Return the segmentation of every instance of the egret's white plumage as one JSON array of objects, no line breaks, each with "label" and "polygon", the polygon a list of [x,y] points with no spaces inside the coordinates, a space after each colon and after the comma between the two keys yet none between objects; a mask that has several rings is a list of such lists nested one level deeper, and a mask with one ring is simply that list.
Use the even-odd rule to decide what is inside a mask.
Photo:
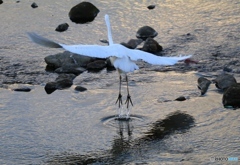
[{"label": "egret's white plumage", "polygon": [[[117,70],[121,73],[133,72],[135,70],[139,69],[137,65],[136,65],[134,61],[141,60],[154,65],[173,65],[177,63],[179,61],[187,59],[191,57],[191,55],[186,56],[174,57],[161,57],[139,50],[126,48],[126,47],[120,44],[114,44],[113,42],[110,23],[108,15],[105,15],[105,20],[107,27],[109,45],[107,46],[95,45],[64,45],[66,44],[57,43],[46,38],[40,36],[34,33],[28,33],[28,35],[32,41],[36,43],[46,47],[57,48],[62,48],[66,50],[76,54],[99,58],[106,58],[110,57],[111,62]],[[129,105],[129,100],[132,104],[130,97],[129,92],[128,93],[128,97],[127,102]],[[120,105],[121,99],[122,98],[118,98],[117,103],[119,100],[119,107]],[[120,77],[120,85],[121,83],[121,75]],[[120,97],[121,93],[119,93],[119,97]]]},{"label": "egret's white plumage", "polygon": [[[34,33],[28,33],[29,36],[32,41],[43,46],[54,48],[62,48],[73,53],[92,57],[101,58],[115,57],[114,60],[115,58],[117,64],[115,66],[114,61],[112,61],[114,66],[117,68],[115,69],[120,69],[125,72],[129,72],[133,71],[132,68],[138,69],[134,63],[133,61],[142,60],[148,63],[155,65],[173,65],[177,63],[179,61],[187,59],[191,57],[191,55],[187,56],[173,57],[161,57],[139,50],[126,48],[126,47],[120,44],[114,44],[112,38],[111,28],[110,25],[109,16],[105,14],[105,19],[107,27],[109,45],[107,46],[95,45],[67,45],[59,43],[54,42],[50,40],[40,36]],[[130,67],[127,65],[135,65],[134,67]]]}]

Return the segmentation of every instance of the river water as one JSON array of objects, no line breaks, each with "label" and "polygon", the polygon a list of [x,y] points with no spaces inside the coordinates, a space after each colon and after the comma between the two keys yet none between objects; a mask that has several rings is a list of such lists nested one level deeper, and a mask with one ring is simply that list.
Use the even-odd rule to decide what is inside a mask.
[{"label": "river water", "polygon": [[[1,65],[6,61],[10,64],[14,65],[23,63],[25,67],[20,73],[42,73],[33,79],[34,85],[21,84],[32,88],[31,92],[16,92],[8,90],[20,84],[3,85],[6,88],[0,88],[0,164],[12,165],[17,164],[157,164],[225,164],[230,163],[227,158],[232,157],[240,159],[240,115],[239,110],[226,109],[221,105],[222,93],[217,90],[212,83],[206,95],[200,98],[200,92],[197,88],[197,80],[200,74],[196,71],[183,73],[179,72],[157,72],[150,68],[142,68],[134,73],[129,74],[130,84],[130,90],[134,106],[130,108],[132,117],[130,121],[120,121],[113,119],[119,108],[115,104],[118,93],[118,76],[116,72],[108,72],[104,70],[99,73],[84,73],[75,78],[73,87],[65,90],[58,90],[48,96],[44,90],[45,83],[56,78],[55,74],[44,74],[45,64],[43,58],[48,55],[62,52],[62,50],[49,49],[38,46],[30,42],[26,36],[26,32],[32,31],[66,44],[82,43],[87,44],[101,44],[98,39],[107,39],[104,18],[105,13],[109,14],[113,33],[113,39],[117,43],[134,38],[138,28],[145,25],[151,26],[159,33],[156,40],[172,54],[193,54],[195,60],[204,61],[215,50],[220,49],[222,54],[233,54],[239,51],[240,1],[226,1],[222,0],[204,1],[197,0],[191,1],[175,1],[171,0],[153,1],[89,1],[99,8],[100,12],[92,23],[81,25],[71,23],[67,15],[71,7],[80,2],[75,0],[60,0],[56,2],[44,0],[35,2],[40,6],[34,10],[30,6],[32,2],[27,0],[18,2],[8,1],[0,5],[1,21],[0,31],[1,29],[0,51]],[[187,122],[187,127],[155,128],[156,123],[166,122],[169,117],[177,113],[190,117],[194,122]],[[70,26],[66,32],[60,33],[54,31],[58,24],[68,22]],[[88,90],[84,92],[76,92],[73,88],[77,85],[85,86]],[[173,100],[180,96],[184,96],[188,99],[181,102]],[[156,4],[156,8],[152,11],[145,8],[151,4]],[[126,83],[123,82],[123,98],[126,99]],[[215,72],[199,73],[214,78]],[[8,78],[1,69],[1,82]],[[159,136],[150,136],[152,130],[156,130],[155,133]],[[183,119],[177,118],[175,122],[183,123]],[[189,32],[192,37],[188,39],[184,38]],[[236,80],[240,80],[239,74],[235,74]],[[22,74],[25,79],[29,74]],[[239,160],[231,163],[238,164]]]}]

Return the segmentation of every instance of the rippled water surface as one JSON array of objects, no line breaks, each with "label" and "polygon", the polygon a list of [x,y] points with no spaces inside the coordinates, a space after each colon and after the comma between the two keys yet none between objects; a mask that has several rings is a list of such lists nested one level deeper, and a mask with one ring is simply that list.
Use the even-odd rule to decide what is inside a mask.
[{"label": "rippled water surface", "polygon": [[[29,85],[31,92],[16,92],[0,87],[0,164],[143,164],[212,164],[209,158],[218,157],[240,157],[240,115],[239,110],[224,109],[222,105],[222,94],[212,84],[205,97],[199,97],[200,93],[197,88],[197,74],[193,72],[184,73],[168,72],[162,73],[143,68],[129,75],[130,83],[130,90],[134,106],[130,109],[133,118],[127,121],[114,120],[118,109],[115,103],[118,93],[118,76],[116,72],[83,73],[74,80],[74,86],[66,90],[58,90],[48,96],[44,90],[44,83],[49,81],[40,81],[39,85]],[[101,44],[98,39],[106,39],[106,29],[103,17],[107,12],[110,16],[114,41],[117,43],[134,38],[138,28],[145,25],[151,26],[159,33],[156,39],[166,48],[175,48],[169,53],[176,54],[194,54],[196,59],[204,61],[205,53],[217,46],[226,47],[225,53],[233,53],[239,51],[239,28],[240,6],[239,1],[226,1],[222,0],[204,1],[164,1],[90,1],[100,9],[100,13],[92,23],[79,25],[70,22],[67,14],[71,7],[75,5],[80,1],[60,0],[56,2],[44,0],[35,2],[40,6],[34,10],[30,6],[32,2],[27,0],[18,2],[12,1],[5,1],[0,6],[1,19],[0,62],[6,59],[12,63],[26,63],[29,70],[44,71],[45,65],[43,58],[48,55],[63,51],[52,49],[42,48],[31,43],[26,36],[26,32],[33,31],[63,43]],[[68,22],[70,26],[67,32],[59,33],[54,31],[57,25],[64,22]],[[85,86],[88,90],[84,92],[78,92],[74,90],[75,85]],[[181,36],[191,33],[195,37],[182,41]],[[182,102],[174,101],[179,95],[189,98]],[[156,4],[156,8],[152,11],[145,8],[151,4]],[[124,81],[124,100],[126,95],[126,85]],[[235,77],[239,82],[240,78],[236,73]],[[218,164],[223,164],[228,162],[214,162]],[[173,125],[174,121],[179,124]],[[170,126],[166,124],[170,121]],[[177,114],[177,118],[173,117]]]}]

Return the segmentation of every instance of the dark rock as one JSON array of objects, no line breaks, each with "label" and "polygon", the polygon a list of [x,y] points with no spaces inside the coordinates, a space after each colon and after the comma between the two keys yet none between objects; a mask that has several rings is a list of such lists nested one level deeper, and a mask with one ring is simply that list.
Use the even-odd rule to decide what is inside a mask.
[{"label": "dark rock", "polygon": [[16,2],[16,3],[20,3],[20,0],[19,0],[17,1]]},{"label": "dark rock", "polygon": [[82,92],[87,90],[87,88],[81,86],[77,86],[76,85],[75,90],[78,91]]},{"label": "dark rock", "polygon": [[223,71],[228,72],[232,72],[232,69],[227,67],[225,67],[224,66]]},{"label": "dark rock", "polygon": [[32,89],[27,87],[23,87],[21,88],[16,88],[12,90],[15,91],[26,92],[30,92],[31,90]]},{"label": "dark rock", "polygon": [[240,106],[240,83],[236,83],[232,85],[224,92],[222,100],[222,102],[225,108],[226,107],[231,106],[235,108],[239,108]]},{"label": "dark rock", "polygon": [[101,42],[109,45],[109,41],[105,39],[100,39],[99,41]]},{"label": "dark rock", "polygon": [[131,39],[126,43],[122,42],[121,44],[126,47],[130,49],[134,49],[138,47],[137,46],[141,44],[143,41],[142,39]]},{"label": "dark rock", "polygon": [[140,28],[139,29],[136,34],[136,37],[140,39],[145,40],[149,37],[153,38],[157,36],[158,34],[152,27],[146,26],[144,26]]},{"label": "dark rock", "polygon": [[84,56],[79,55],[71,53],[67,51],[64,51],[66,52],[56,54],[54,55],[50,55],[44,58],[45,62],[50,66],[56,69],[57,68],[61,67],[65,65],[75,64],[81,67],[86,67],[88,63],[92,62],[95,58]]},{"label": "dark rock", "polygon": [[81,24],[93,21],[99,12],[100,12],[98,8],[93,5],[92,3],[88,2],[82,2],[72,8],[71,9],[69,13],[69,17],[72,22],[79,23]]},{"label": "dark rock", "polygon": [[67,23],[65,23],[58,25],[58,26],[55,30],[55,31],[62,32],[67,30],[69,26]]},{"label": "dark rock", "polygon": [[72,73],[76,75],[78,75],[84,72],[85,70],[86,72],[86,69],[77,65],[78,64],[71,64],[67,65],[67,64],[61,67],[56,69],[54,72],[59,73]]},{"label": "dark rock", "polygon": [[94,71],[99,71],[106,67],[106,65],[107,65],[105,60],[97,60],[93,62],[92,62],[87,65],[87,70]]},{"label": "dark rock", "polygon": [[109,58],[106,60],[106,67],[108,71],[111,71],[116,70],[114,66],[112,64]]},{"label": "dark rock", "polygon": [[56,90],[58,89],[60,90],[68,88],[72,86],[73,82],[73,80],[76,76],[73,74],[60,74],[56,79],[54,82],[48,82],[45,86],[45,90],[47,94],[51,94],[52,93]]},{"label": "dark rock", "polygon": [[218,75],[216,79],[212,80],[215,85],[218,89],[225,90],[232,85],[236,84],[237,82],[235,78],[231,75],[227,74],[220,74],[222,75]]},{"label": "dark rock", "polygon": [[4,3],[2,2],[4,1],[0,0],[0,4]]},{"label": "dark rock", "polygon": [[155,5],[149,5],[147,8],[150,10],[155,8]]},{"label": "dark rock", "polygon": [[34,1],[31,5],[32,8],[37,8],[38,6]]},{"label": "dark rock", "polygon": [[163,50],[162,46],[160,45],[159,44],[159,43],[152,38],[148,37],[150,38],[147,38],[143,46],[142,50],[150,53],[157,53]]},{"label": "dark rock", "polygon": [[211,83],[211,81],[206,78],[202,77],[201,77],[199,78],[198,79],[198,87],[201,91],[201,95],[204,95],[207,91]]},{"label": "dark rock", "polygon": [[174,100],[177,101],[185,101],[187,99],[183,96],[181,96],[176,99]]}]

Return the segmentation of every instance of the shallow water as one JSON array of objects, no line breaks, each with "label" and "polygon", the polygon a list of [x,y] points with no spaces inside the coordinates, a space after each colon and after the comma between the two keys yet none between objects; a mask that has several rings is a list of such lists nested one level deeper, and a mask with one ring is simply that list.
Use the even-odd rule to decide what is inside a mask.
[{"label": "shallow water", "polygon": [[[212,84],[205,97],[199,97],[200,93],[197,88],[197,74],[193,72],[183,73],[169,72],[161,73],[142,68],[129,76],[130,82],[130,90],[134,106],[131,109],[132,119],[128,121],[120,121],[113,119],[118,109],[115,103],[118,93],[118,76],[116,72],[108,72],[104,70],[98,74],[90,73],[81,74],[74,81],[74,86],[66,90],[56,91],[50,95],[45,94],[44,83],[56,78],[53,74],[43,74],[45,67],[43,57],[63,51],[52,49],[42,48],[30,42],[26,36],[26,32],[33,31],[63,43],[103,44],[98,40],[107,38],[105,25],[103,18],[107,12],[110,16],[114,41],[118,43],[135,37],[138,28],[145,25],[151,26],[159,33],[156,39],[171,54],[194,54],[194,58],[204,62],[211,53],[220,50],[222,54],[235,55],[239,50],[239,28],[240,18],[239,1],[223,1],[219,0],[209,1],[160,1],[121,1],[117,2],[101,1],[90,1],[100,9],[100,13],[92,24],[78,25],[70,22],[67,15],[70,8],[79,1],[61,0],[55,2],[43,0],[38,2],[39,7],[35,9],[30,8],[32,1],[27,0],[19,3],[8,1],[0,5],[1,21],[0,59],[1,65],[22,64],[26,67],[16,71],[16,78],[31,76],[29,81],[37,85],[30,85],[32,91],[28,93],[16,92],[6,89],[0,87],[0,164],[114,164],[212,164],[210,158],[240,157],[240,128],[239,124],[240,118],[239,110],[224,109],[221,102],[222,95]],[[158,138],[149,138],[149,132],[154,129],[154,124],[165,119],[175,111],[190,115],[194,120],[194,124],[186,128],[166,132]],[[59,24],[67,21],[71,27],[65,33],[59,33],[54,31]],[[87,88],[87,92],[77,92],[73,90],[75,85],[80,85]],[[182,102],[171,101],[182,95],[190,99]],[[157,4],[155,9],[150,11],[145,7],[151,4]],[[8,79],[4,73],[1,68],[1,81]],[[215,164],[223,164],[228,162],[215,160]],[[23,73],[31,73],[36,72],[36,77]],[[16,84],[8,85],[9,89],[13,88]],[[239,75],[234,76],[240,81]],[[191,34],[188,39],[187,33]]]}]

